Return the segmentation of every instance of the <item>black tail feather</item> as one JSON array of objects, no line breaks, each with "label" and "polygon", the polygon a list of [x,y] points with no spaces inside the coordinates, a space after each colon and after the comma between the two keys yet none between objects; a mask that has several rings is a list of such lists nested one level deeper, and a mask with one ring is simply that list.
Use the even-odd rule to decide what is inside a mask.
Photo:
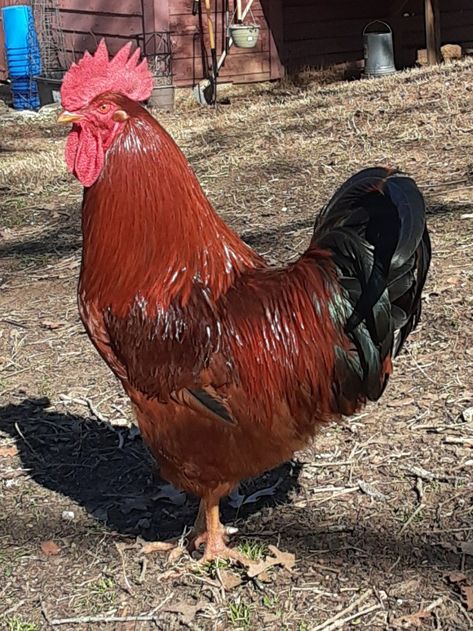
[{"label": "black tail feather", "polygon": [[[418,323],[421,309],[421,295],[431,259],[430,241],[425,222],[425,207],[423,197],[413,179],[399,172],[378,167],[364,170],[355,175],[342,185],[319,216],[314,229],[313,244],[331,251],[340,273],[340,282],[352,307],[345,330],[358,354],[357,360],[340,353],[340,361],[343,366],[349,388],[361,388],[369,399],[379,398],[385,384],[382,368],[387,357],[398,353],[410,332]],[[351,395],[345,391],[343,397]]]}]

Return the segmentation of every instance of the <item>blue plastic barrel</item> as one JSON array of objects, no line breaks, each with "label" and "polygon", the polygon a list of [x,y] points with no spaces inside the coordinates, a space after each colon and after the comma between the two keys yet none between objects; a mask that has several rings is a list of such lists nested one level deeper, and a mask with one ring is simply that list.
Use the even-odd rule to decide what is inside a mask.
[{"label": "blue plastic barrel", "polygon": [[30,6],[22,5],[15,5],[2,8],[2,20],[4,33],[6,57],[9,75],[12,81],[13,106],[17,109],[36,109],[40,105],[37,85],[33,77],[41,74],[41,64],[39,44],[35,28],[32,10]]},{"label": "blue plastic barrel", "polygon": [[3,27],[5,38],[5,46],[9,75],[11,78],[33,76],[41,73],[41,65],[39,45],[37,36],[34,24],[34,20],[31,7],[23,5],[15,5],[2,8]]}]

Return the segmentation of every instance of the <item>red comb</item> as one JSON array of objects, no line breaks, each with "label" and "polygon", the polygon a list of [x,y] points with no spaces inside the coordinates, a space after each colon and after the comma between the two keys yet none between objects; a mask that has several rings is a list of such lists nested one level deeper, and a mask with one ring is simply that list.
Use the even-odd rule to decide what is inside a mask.
[{"label": "red comb", "polygon": [[132,100],[137,102],[146,100],[150,96],[153,85],[153,78],[148,68],[146,58],[139,63],[140,51],[138,47],[130,57],[131,41],[122,47],[113,58],[109,60],[109,55],[104,38],[99,44],[94,55],[90,55],[87,51],[78,63],[73,63],[64,77],[61,89],[61,99],[63,107],[69,111],[74,111],[88,104],[98,95],[107,92],[113,92],[125,95]]}]

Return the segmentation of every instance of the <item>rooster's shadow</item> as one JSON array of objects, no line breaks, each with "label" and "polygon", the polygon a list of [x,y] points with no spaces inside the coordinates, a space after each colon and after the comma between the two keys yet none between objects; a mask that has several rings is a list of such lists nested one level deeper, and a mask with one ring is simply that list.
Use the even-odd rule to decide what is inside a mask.
[{"label": "rooster's shadow", "polygon": [[[119,427],[71,413],[61,413],[50,407],[49,399],[30,399],[0,407],[0,434],[15,438],[21,465],[27,475],[40,485],[73,500],[97,520],[118,533],[137,536],[150,540],[179,536],[194,520],[198,505],[197,498],[173,492],[159,476],[156,464],[143,443],[136,428]],[[286,503],[300,487],[298,481],[301,465],[290,461],[256,479],[241,484],[239,498],[234,497],[233,507],[227,497],[222,503],[222,516],[225,521],[234,521],[237,517],[245,518],[259,511],[265,506]],[[243,503],[235,509],[235,499]]]}]

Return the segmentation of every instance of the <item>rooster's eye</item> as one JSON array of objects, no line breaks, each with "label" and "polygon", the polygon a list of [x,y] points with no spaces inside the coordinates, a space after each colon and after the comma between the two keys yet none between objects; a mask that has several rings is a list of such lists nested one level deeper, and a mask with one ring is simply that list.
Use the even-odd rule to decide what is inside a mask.
[{"label": "rooster's eye", "polygon": [[98,111],[103,114],[109,113],[108,112],[110,108],[110,104],[106,103],[102,103],[98,108]]}]

